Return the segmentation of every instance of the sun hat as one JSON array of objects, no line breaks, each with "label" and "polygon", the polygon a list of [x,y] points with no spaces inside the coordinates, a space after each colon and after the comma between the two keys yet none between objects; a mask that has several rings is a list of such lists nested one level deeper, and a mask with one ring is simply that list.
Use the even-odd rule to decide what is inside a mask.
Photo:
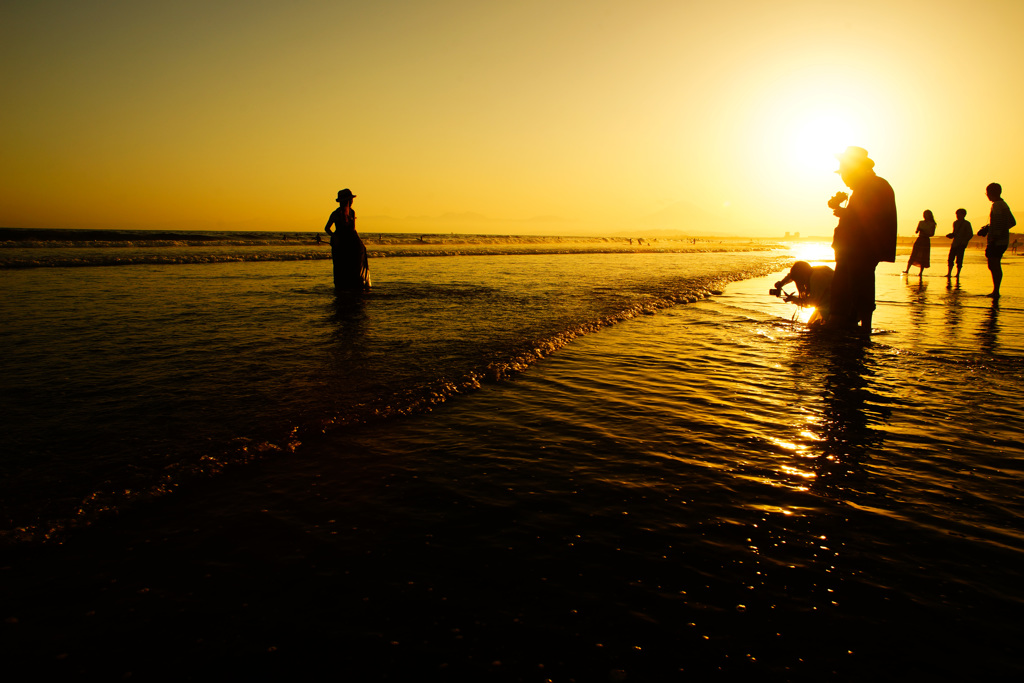
[{"label": "sun hat", "polygon": [[853,146],[849,146],[844,152],[833,155],[840,161],[840,170],[844,167],[861,167],[869,169],[873,168],[875,162],[868,157],[868,153],[864,148]]}]

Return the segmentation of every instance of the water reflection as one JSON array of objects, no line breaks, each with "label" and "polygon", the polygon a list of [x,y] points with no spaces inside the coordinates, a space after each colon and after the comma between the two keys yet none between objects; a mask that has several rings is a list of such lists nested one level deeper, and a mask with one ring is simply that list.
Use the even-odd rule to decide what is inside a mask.
[{"label": "water reflection", "polygon": [[329,317],[334,329],[334,336],[342,338],[360,334],[364,331],[366,319],[366,306],[368,295],[361,292],[349,292],[341,291],[334,296],[327,308]]},{"label": "water reflection", "polygon": [[920,278],[914,279],[908,277],[906,281],[908,286],[908,300],[910,307],[910,321],[917,332],[922,332],[926,317],[927,295],[928,282]]},{"label": "water reflection", "polygon": [[865,475],[863,464],[872,451],[882,447],[884,431],[876,427],[889,419],[891,412],[886,404],[888,400],[876,392],[873,380],[875,373],[869,361],[870,339],[859,337],[836,337],[806,333],[799,348],[801,356],[819,358],[820,413],[811,430],[816,441],[813,465],[816,474],[811,488],[834,495]]},{"label": "water reflection", "polygon": [[954,285],[952,280],[947,280],[946,291],[944,299],[946,306],[946,324],[950,329],[958,327],[962,320],[962,303],[959,279],[957,279]]},{"label": "water reflection", "polygon": [[367,300],[370,295],[359,292],[340,292],[324,305],[322,348],[313,351],[320,359],[321,370],[316,374],[326,389],[322,393],[325,401],[330,397],[338,402],[339,407],[365,398],[366,390],[373,380],[381,375],[382,353],[369,322],[370,315],[367,310]]},{"label": "water reflection", "polygon": [[1000,329],[998,317],[999,317],[999,304],[998,299],[994,299],[990,308],[984,317],[977,333],[982,351],[992,356],[998,352],[998,337]]}]

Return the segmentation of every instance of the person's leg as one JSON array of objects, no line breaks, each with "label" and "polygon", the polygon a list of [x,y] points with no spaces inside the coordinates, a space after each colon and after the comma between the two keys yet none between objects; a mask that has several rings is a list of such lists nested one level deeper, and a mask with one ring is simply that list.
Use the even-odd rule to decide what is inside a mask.
[{"label": "person's leg", "polygon": [[864,263],[859,265],[858,281],[857,316],[856,322],[860,323],[861,331],[870,334],[872,327],[873,312],[875,308],[875,273],[876,263]]},{"label": "person's leg", "polygon": [[872,323],[873,311],[869,311],[862,317],[861,322],[861,331],[870,334],[872,327]]},{"label": "person's leg", "polygon": [[992,274],[992,293],[987,296],[994,298],[999,296],[999,284],[1002,283],[1002,255],[1007,249],[1006,245],[1000,249],[995,245],[988,245],[985,249],[985,256],[988,260],[988,269]]},{"label": "person's leg", "polygon": [[850,277],[850,265],[844,260],[837,259],[830,295],[830,305],[831,315],[828,323],[830,327],[843,328],[854,324],[851,318],[851,299],[852,293]]},{"label": "person's leg", "polygon": [[988,261],[988,266],[992,276],[993,284],[993,291],[989,296],[995,298],[1000,296],[1000,287],[1003,274],[1001,267],[1001,258],[1007,247],[1007,245],[998,246],[994,245],[989,245],[986,249],[986,254]]},{"label": "person's leg", "polygon": [[989,259],[988,266],[992,274],[993,288],[993,292],[989,295],[993,297],[998,297],[1002,278],[1001,259],[1000,255]]}]

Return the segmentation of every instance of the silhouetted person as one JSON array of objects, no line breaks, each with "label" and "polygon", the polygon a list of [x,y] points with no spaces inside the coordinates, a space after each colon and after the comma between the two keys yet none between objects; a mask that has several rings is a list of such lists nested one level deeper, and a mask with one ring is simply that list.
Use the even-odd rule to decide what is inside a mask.
[{"label": "silhouetted person", "polygon": [[352,201],[356,196],[348,189],[339,190],[336,201],[341,205],[331,214],[324,231],[331,236],[331,241],[334,281],[336,290],[361,290],[370,288],[367,252],[355,229],[355,214],[352,208]]},{"label": "silhouetted person", "polygon": [[932,211],[926,209],[923,214],[923,219],[918,224],[916,231],[918,237],[915,242],[906,268],[903,273],[909,273],[910,268],[915,265],[920,266],[919,276],[923,274],[923,269],[930,266],[930,257],[931,237],[935,235],[936,223]]},{"label": "silhouetted person", "polygon": [[897,227],[897,213],[894,192],[888,182],[874,173],[874,163],[863,148],[850,146],[844,153],[836,155],[840,163],[839,173],[844,183],[853,191],[846,207],[841,207],[834,197],[829,203],[839,221],[834,233],[833,247],[835,252],[836,266],[832,289],[831,304],[832,324],[844,327],[856,327],[859,323],[863,331],[870,332],[875,302],[874,270],[879,262],[895,262]]},{"label": "silhouetted person", "polygon": [[954,261],[957,268],[956,278],[959,280],[964,258],[965,251],[974,233],[970,222],[966,220],[966,210],[962,208],[956,211],[956,220],[953,224],[953,231],[947,235],[952,241],[948,257],[948,266],[947,279],[951,277]]},{"label": "silhouetted person", "polygon": [[789,282],[795,283],[798,291],[798,296],[786,300],[801,306],[812,306],[816,309],[808,321],[808,325],[815,325],[827,323],[831,316],[831,290],[835,272],[829,266],[819,266],[813,267],[805,261],[798,261],[793,265],[785,278],[775,283],[775,287],[779,289]]},{"label": "silhouetted person", "polygon": [[1002,278],[1001,259],[1009,244],[1009,230],[1017,224],[1009,207],[1001,197],[1001,186],[997,183],[990,183],[986,189],[986,195],[992,203],[989,223],[978,231],[979,236],[987,236],[987,244],[985,253],[992,276],[993,284],[993,291],[988,296],[998,298]]}]

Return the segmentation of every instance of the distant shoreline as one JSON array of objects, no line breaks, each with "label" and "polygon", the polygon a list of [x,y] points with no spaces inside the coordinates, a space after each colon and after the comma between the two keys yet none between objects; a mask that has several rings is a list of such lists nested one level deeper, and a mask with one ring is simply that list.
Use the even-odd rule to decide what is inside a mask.
[{"label": "distant shoreline", "polygon": [[[169,241],[185,242],[198,241],[315,241],[317,234],[325,241],[329,238],[321,231],[248,231],[113,229],[80,228],[32,228],[0,227],[0,242],[118,242]],[[702,235],[647,233],[641,230],[624,232],[618,235],[558,235],[474,233],[426,232],[406,233],[362,230],[358,232],[367,243],[382,240],[388,241],[437,243],[442,240],[458,242],[468,240],[474,242],[492,241],[497,242],[512,240],[523,243],[570,242],[625,242],[643,240],[643,244],[669,242],[760,243],[776,243],[793,241],[783,237],[749,237]],[[798,239],[794,241],[820,241],[813,238]]]},{"label": "distant shoreline", "polygon": [[[831,239],[825,236],[758,238],[752,237],[663,235],[648,237],[639,232],[634,234],[579,236],[452,233],[416,233],[360,232],[370,257],[470,255],[500,255],[542,253],[670,253],[752,251],[789,248],[798,243],[829,243]],[[317,231],[267,231],[151,230],[47,228],[18,228],[0,227],[0,251],[7,249],[58,248],[82,249],[133,248],[140,249],[176,247],[181,248],[248,246],[264,246],[276,251],[282,248],[307,252],[304,258],[329,258],[329,254],[321,255],[315,251],[329,249],[329,236]],[[949,244],[943,236],[934,236],[931,247],[941,250]],[[912,246],[916,237],[901,235],[896,239],[900,247]],[[985,240],[976,236],[969,245],[974,248],[983,247]],[[12,266],[1,259],[0,268]]]},{"label": "distant shoreline", "polygon": [[157,241],[209,241],[221,239],[203,231],[187,231],[173,232],[162,230],[147,231],[143,230],[69,229],[25,228],[0,228],[0,241],[22,242],[27,241],[41,241],[98,242],[150,240]]}]

